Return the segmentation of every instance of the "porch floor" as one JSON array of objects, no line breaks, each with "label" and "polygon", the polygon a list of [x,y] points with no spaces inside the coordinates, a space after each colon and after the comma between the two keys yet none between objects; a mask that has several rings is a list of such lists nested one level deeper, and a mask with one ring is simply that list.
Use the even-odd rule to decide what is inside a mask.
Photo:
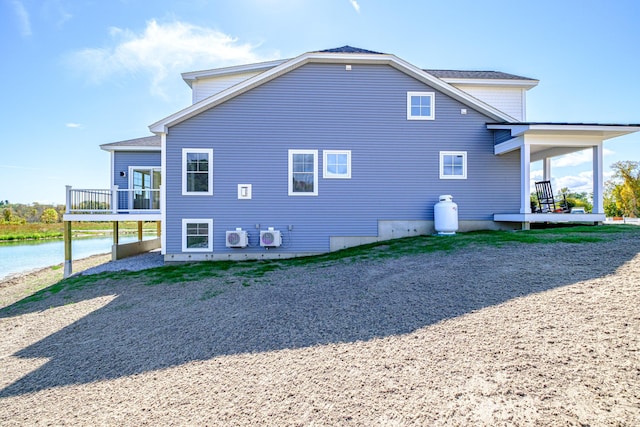
[{"label": "porch floor", "polygon": [[530,223],[547,222],[564,222],[568,223],[577,222],[588,222],[592,223],[597,222],[604,222],[606,218],[605,214],[598,214],[590,213],[586,214],[556,213],[506,213],[502,214],[494,214],[494,221],[501,222],[526,222]]}]

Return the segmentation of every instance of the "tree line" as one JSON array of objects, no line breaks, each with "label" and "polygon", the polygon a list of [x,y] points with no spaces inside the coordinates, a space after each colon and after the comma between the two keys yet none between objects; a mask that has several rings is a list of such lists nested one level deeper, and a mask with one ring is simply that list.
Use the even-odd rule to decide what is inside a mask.
[{"label": "tree line", "polygon": [[6,200],[0,200],[0,209],[1,213],[0,220],[0,224],[17,224],[15,225],[30,223],[53,223],[62,222],[63,215],[66,209],[65,205],[60,205],[40,204],[36,202],[29,204],[13,204]]}]

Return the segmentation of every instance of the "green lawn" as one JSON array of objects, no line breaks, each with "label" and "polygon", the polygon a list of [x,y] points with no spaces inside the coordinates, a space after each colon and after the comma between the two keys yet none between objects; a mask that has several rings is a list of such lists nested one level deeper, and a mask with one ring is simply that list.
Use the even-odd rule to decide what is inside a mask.
[{"label": "green lawn", "polygon": [[[171,265],[135,272],[123,271],[84,276],[77,276],[63,280],[24,299],[19,303],[43,299],[48,295],[57,293],[64,289],[78,289],[106,279],[134,282],[149,286],[164,284],[191,282],[222,275],[225,271],[234,270],[234,276],[242,279],[243,286],[249,286],[269,272],[296,266],[321,266],[336,263],[349,263],[364,260],[391,259],[409,255],[416,255],[441,251],[449,252],[467,248],[499,247],[510,244],[553,244],[560,243],[571,244],[596,243],[610,240],[623,233],[640,238],[640,227],[633,225],[606,225],[604,226],[585,226],[523,231],[484,231],[461,233],[451,236],[422,236],[399,239],[355,247],[322,255],[280,260],[252,261],[213,261]],[[207,298],[216,296],[212,293]]]}]

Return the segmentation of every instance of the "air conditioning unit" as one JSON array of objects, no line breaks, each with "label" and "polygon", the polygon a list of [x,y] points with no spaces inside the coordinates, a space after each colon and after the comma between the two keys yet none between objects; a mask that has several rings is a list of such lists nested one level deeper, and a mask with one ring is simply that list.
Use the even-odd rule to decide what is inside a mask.
[{"label": "air conditioning unit", "polygon": [[234,231],[226,231],[226,247],[233,248],[245,248],[248,244],[248,237],[247,232],[239,228]]},{"label": "air conditioning unit", "polygon": [[277,247],[281,246],[282,242],[282,238],[279,230],[275,230],[271,227],[267,230],[260,230],[260,246],[265,247]]}]

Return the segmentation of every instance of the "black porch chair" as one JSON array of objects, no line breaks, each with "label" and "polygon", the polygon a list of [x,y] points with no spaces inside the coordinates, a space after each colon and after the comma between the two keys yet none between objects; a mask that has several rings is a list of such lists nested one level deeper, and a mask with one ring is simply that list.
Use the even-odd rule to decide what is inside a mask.
[{"label": "black porch chair", "polygon": [[570,208],[563,193],[560,197],[554,197],[550,181],[541,181],[535,183],[538,202],[538,207],[534,213],[570,213]]}]

